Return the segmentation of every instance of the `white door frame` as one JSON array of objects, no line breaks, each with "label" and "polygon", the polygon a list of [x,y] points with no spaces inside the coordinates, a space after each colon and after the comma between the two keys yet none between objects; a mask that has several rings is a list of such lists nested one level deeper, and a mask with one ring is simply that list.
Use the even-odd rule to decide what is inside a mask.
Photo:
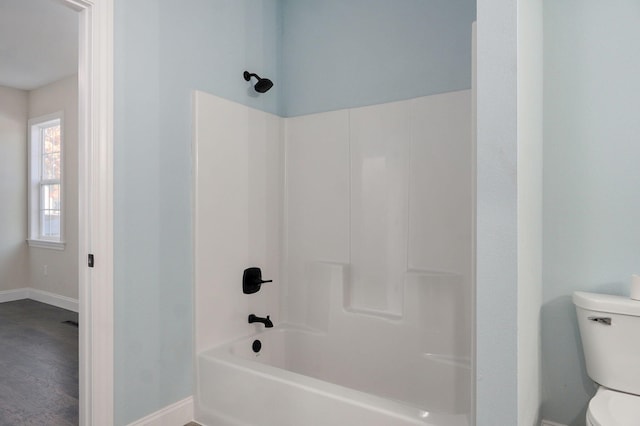
[{"label": "white door frame", "polygon": [[[80,426],[110,426],[114,424],[114,364],[113,261],[113,26],[113,0],[57,0],[79,12],[79,67],[78,71],[79,93],[79,150],[78,154],[79,242],[79,388]],[[89,252],[94,255],[95,265],[92,269],[86,265]]]}]

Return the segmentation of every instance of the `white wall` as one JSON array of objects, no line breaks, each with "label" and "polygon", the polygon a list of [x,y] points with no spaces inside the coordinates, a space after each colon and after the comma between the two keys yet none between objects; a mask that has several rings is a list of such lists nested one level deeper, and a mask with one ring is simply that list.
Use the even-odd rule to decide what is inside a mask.
[{"label": "white wall", "polygon": [[[78,299],[78,178],[77,174],[78,166],[78,105],[77,76],[71,76],[29,92],[28,97],[28,119],[62,111],[64,115],[63,132],[64,137],[63,146],[63,156],[64,160],[63,179],[64,238],[66,245],[64,251],[29,247],[29,269],[30,287],[73,299]],[[47,274],[43,271],[46,264]]]},{"label": "white wall", "polygon": [[[348,341],[362,349],[373,336],[361,330],[375,330],[375,340],[386,342],[395,352],[386,359],[418,353],[435,353],[451,361],[466,364],[467,370],[456,378],[446,377],[444,366],[437,382],[453,386],[452,394],[442,390],[439,403],[426,393],[413,397],[431,405],[426,408],[468,412],[470,405],[471,300],[472,252],[472,183],[471,92],[466,90],[377,105],[308,115],[286,119],[285,262],[283,289],[282,317],[288,321],[328,332],[327,341]],[[328,263],[340,265],[346,278],[338,284],[319,278],[319,268]],[[365,360],[360,367],[376,368]],[[394,327],[380,319],[395,320]],[[349,377],[349,371],[343,371],[341,377]],[[324,277],[334,276],[326,271]]]},{"label": "white wall", "polygon": [[[247,317],[252,313],[262,317],[269,315],[275,324],[280,320],[278,294],[281,284],[279,279],[282,199],[282,120],[277,116],[202,92],[195,92],[194,155],[195,202],[194,233],[195,275],[195,353],[232,339],[247,335],[260,328],[261,324],[248,324]],[[242,293],[243,270],[249,267],[261,267],[264,279],[274,279],[273,283],[264,284],[259,292],[249,295]]]},{"label": "white wall", "polygon": [[28,92],[0,86],[0,198],[2,202],[0,213],[0,291],[21,288],[29,286],[27,239],[27,126]]},{"label": "white wall", "polygon": [[637,162],[640,157],[640,47],[639,4],[637,0],[618,0],[611,2],[592,0],[545,1],[544,13],[544,274],[542,329],[543,391],[543,416],[550,420],[575,426],[584,424],[584,412],[596,388],[586,374],[581,342],[571,295],[577,290],[628,295],[630,274],[640,271],[640,196],[640,169]]},{"label": "white wall", "polygon": [[286,162],[285,219],[286,224],[283,299],[283,318],[289,322],[306,323],[307,307],[306,265],[310,260],[348,264],[350,255],[349,241],[350,237],[350,167],[349,144],[349,109],[309,115],[287,119],[285,129]]}]

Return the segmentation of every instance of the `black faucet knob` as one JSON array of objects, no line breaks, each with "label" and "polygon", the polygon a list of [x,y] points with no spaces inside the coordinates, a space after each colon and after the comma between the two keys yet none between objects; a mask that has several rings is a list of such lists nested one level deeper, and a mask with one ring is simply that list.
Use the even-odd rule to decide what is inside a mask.
[{"label": "black faucet knob", "polygon": [[272,280],[262,280],[262,274],[261,269],[257,267],[251,267],[244,270],[243,277],[243,294],[252,294],[258,292],[260,289],[262,284],[265,283],[272,282]]}]

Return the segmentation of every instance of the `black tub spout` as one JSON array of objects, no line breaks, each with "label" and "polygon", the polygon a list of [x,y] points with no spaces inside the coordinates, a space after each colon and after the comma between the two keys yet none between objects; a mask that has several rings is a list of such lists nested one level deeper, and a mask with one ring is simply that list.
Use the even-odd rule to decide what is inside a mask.
[{"label": "black tub spout", "polygon": [[264,324],[265,328],[273,328],[273,324],[268,314],[266,318],[259,317],[251,313],[248,317],[248,323],[254,323],[258,322]]}]

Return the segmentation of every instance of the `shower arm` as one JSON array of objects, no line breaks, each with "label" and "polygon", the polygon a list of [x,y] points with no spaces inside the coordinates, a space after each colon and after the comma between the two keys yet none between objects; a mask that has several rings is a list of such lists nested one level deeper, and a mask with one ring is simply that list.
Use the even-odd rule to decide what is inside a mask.
[{"label": "shower arm", "polygon": [[254,77],[259,81],[262,80],[257,74],[253,73],[249,73],[248,71],[244,71],[244,74],[243,74],[245,81],[250,81],[251,78]]}]

